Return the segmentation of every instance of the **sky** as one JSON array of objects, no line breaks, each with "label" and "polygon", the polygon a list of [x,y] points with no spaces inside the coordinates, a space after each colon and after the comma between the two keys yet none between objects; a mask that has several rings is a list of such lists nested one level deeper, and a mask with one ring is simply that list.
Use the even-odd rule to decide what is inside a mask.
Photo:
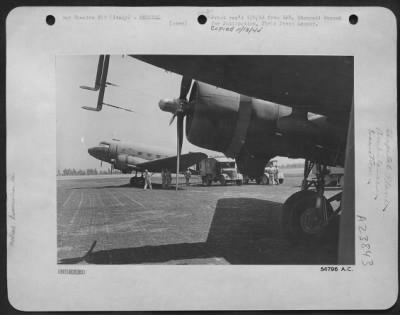
[{"label": "sky", "polygon": [[[158,106],[160,99],[167,98],[175,98],[179,96],[181,76],[137,60],[128,56],[116,55],[111,55],[107,81],[117,84],[120,87],[107,87],[104,98],[104,102],[134,110],[133,113],[104,106],[100,112],[88,111],[80,107],[85,106],[96,107],[98,92],[80,89],[80,85],[93,86],[97,69],[98,55],[90,56],[57,56],[56,61],[57,91],[57,169],[72,168],[81,169],[94,168],[101,169],[100,162],[88,154],[88,148],[96,145],[101,141],[105,141],[114,138],[129,142],[164,148],[168,151],[176,150],[176,119],[170,127],[169,123],[172,114],[160,110]],[[184,139],[182,152],[203,152],[209,155],[221,155],[221,153],[210,151],[194,146]],[[286,164],[292,161],[285,158],[279,158],[278,161]],[[102,169],[107,169],[110,165],[103,163]]]}]

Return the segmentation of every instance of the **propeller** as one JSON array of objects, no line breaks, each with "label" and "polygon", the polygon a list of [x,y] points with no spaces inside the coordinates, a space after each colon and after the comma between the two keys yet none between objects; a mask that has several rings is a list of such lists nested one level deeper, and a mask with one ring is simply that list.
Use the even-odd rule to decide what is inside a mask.
[{"label": "propeller", "polygon": [[83,109],[93,111],[101,111],[103,105],[118,109],[124,110],[130,112],[134,112],[134,111],[126,108],[110,104],[104,102],[104,98],[106,87],[112,86],[113,87],[120,87],[117,84],[107,81],[108,72],[110,60],[110,55],[100,55],[98,64],[96,77],[94,87],[86,86],[79,86],[83,89],[94,91],[99,91],[97,103],[97,107],[82,106]]},{"label": "propeller", "polygon": [[171,112],[173,115],[169,123],[170,126],[177,117],[177,157],[176,180],[176,191],[178,188],[178,179],[180,164],[180,160],[181,152],[183,141],[183,124],[184,118],[187,114],[190,108],[189,105],[189,101],[187,100],[187,96],[190,90],[193,79],[183,76],[181,81],[179,98],[173,100],[169,100],[165,99],[160,100],[159,105],[160,109],[164,111]]}]

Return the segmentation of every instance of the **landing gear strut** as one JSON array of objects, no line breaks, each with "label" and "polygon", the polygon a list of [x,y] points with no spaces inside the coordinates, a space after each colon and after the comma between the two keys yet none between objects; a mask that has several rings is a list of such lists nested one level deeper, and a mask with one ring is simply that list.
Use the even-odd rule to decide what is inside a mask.
[{"label": "landing gear strut", "polygon": [[[304,169],[304,173],[301,191],[295,193],[286,200],[283,206],[283,224],[285,231],[290,239],[294,241],[301,240],[311,240],[321,238],[329,225],[336,217],[340,210],[340,206],[334,211],[331,204],[332,201],[341,201],[342,191],[329,199],[324,198],[324,191],[325,187],[324,176],[328,173],[326,165],[320,164],[306,159]],[[315,164],[317,171],[317,179],[313,181],[306,180]],[[315,190],[309,190],[311,186],[315,186]]]},{"label": "landing gear strut", "polygon": [[144,181],[143,172],[141,173],[141,177],[138,177],[137,175],[137,171],[135,171],[135,176],[130,179],[130,185],[135,186],[142,186],[144,185]]}]

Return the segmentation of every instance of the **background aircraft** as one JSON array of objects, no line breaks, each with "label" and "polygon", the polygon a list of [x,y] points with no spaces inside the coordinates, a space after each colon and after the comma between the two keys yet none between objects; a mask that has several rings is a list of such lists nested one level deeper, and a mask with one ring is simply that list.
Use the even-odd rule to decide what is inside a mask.
[{"label": "background aircraft", "polygon": [[[276,155],[306,159],[302,190],[289,197],[283,207],[284,224],[289,235],[294,239],[311,239],[318,238],[329,224],[334,221],[342,206],[333,211],[330,201],[342,199],[341,193],[327,200],[324,196],[324,178],[328,166],[344,166],[352,163],[353,156],[354,132],[347,134],[347,130],[352,130],[353,83],[353,56],[277,56],[259,55],[255,56],[189,55],[132,55],[131,57],[172,72],[182,75],[181,87],[177,98],[171,100],[163,99],[158,103],[162,110],[173,114],[171,122],[177,117],[177,147],[178,163],[184,132],[189,142],[200,147],[224,153],[229,157],[235,158],[241,173],[252,178],[260,177],[268,161]],[[304,184],[314,164],[319,168],[316,191],[312,191]],[[103,104],[104,91],[107,85],[103,83],[100,87],[98,104]],[[354,237],[349,232],[347,241],[354,244]],[[347,206],[354,209],[354,195]],[[354,186],[354,178],[350,178],[347,187]],[[184,120],[186,117],[186,126],[184,131]],[[103,66],[102,74],[107,73]],[[107,81],[102,76],[102,83]]]},{"label": "background aircraft", "polygon": [[[146,145],[128,143],[114,139],[111,141],[102,141],[98,146],[87,149],[89,154],[99,160],[110,163],[111,167],[119,170],[126,174],[136,170],[136,175],[130,179],[131,184],[140,184],[143,179],[137,176],[137,171],[142,172],[146,169],[151,172],[161,172],[164,168],[174,173],[176,173],[177,157],[167,150]],[[198,153],[193,153],[183,154],[181,157],[181,165],[184,170],[208,157],[206,154],[197,152]]]}]

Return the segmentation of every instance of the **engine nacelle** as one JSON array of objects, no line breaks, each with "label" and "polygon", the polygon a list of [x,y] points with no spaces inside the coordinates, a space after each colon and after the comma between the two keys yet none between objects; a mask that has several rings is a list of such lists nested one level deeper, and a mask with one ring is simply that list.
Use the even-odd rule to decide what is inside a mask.
[{"label": "engine nacelle", "polygon": [[[311,159],[327,159],[332,153],[321,154],[320,149],[314,149],[315,146],[327,148],[326,152],[340,149],[344,152],[345,134],[339,138],[332,139],[331,135],[337,133],[327,132],[328,123],[320,119],[314,121],[307,119],[307,112],[300,115],[290,107],[244,96],[237,93],[219,88],[200,82],[194,82],[189,100],[190,109],[186,117],[186,137],[193,144],[206,149],[222,152],[229,157],[236,158],[241,172],[245,174],[262,175],[265,166],[269,159],[277,155],[292,157],[299,157]],[[331,163],[340,164],[340,160]]]},{"label": "engine nacelle", "polygon": [[188,140],[192,143],[200,147],[221,152],[224,152],[231,141],[238,113],[239,105],[239,96],[238,94],[199,82],[195,82],[192,88],[192,92],[190,98],[190,102],[192,109],[186,118],[186,135]]}]

